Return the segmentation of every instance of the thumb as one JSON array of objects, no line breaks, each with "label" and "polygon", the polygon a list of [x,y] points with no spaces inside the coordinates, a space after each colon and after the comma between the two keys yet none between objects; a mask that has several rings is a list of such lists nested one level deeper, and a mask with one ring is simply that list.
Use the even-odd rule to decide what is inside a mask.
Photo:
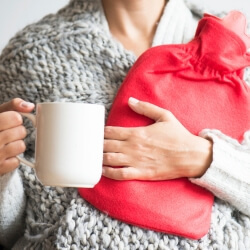
[{"label": "thumb", "polygon": [[128,103],[131,109],[137,113],[143,115],[156,121],[157,122],[164,121],[168,121],[170,112],[169,111],[159,107],[155,105],[148,102],[139,101],[139,100],[132,97],[130,97],[128,101]]},{"label": "thumb", "polygon": [[25,112],[24,113],[30,112],[34,109],[35,105],[33,103],[27,102],[20,98],[15,98],[10,101],[2,104],[0,106],[0,113],[2,112],[11,111]]}]

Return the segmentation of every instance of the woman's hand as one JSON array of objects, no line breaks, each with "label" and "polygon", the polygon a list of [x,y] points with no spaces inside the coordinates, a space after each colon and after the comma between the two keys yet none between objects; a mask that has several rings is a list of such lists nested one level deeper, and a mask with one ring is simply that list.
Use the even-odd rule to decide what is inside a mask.
[{"label": "woman's hand", "polygon": [[34,104],[26,102],[19,98],[15,98],[9,102],[0,105],[0,176],[7,173],[12,171],[19,166],[19,160],[15,157],[25,151],[25,145],[23,140],[26,136],[26,130],[22,124],[23,123],[21,115],[14,111],[23,112],[31,112],[34,108]]},{"label": "woman's hand", "polygon": [[[173,179],[183,177],[199,177],[203,175],[211,163],[212,159],[212,142],[203,138],[191,134],[175,117],[172,113],[166,110],[149,103],[130,98],[129,101],[129,106],[136,112],[155,120],[154,124],[144,127],[127,128],[106,126],[105,131],[103,170],[103,175],[109,178],[120,180],[130,180],[134,179],[141,180],[162,180]],[[122,166],[122,168],[112,168],[112,166]]]}]

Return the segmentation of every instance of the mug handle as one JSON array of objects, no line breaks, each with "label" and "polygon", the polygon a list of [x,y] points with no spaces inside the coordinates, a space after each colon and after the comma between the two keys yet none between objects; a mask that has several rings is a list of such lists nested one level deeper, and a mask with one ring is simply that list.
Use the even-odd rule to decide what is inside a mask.
[{"label": "mug handle", "polygon": [[[19,113],[23,116],[29,118],[27,119],[31,120],[33,127],[36,128],[36,116],[32,114],[28,113],[17,112]],[[18,155],[17,157],[19,160],[19,161],[32,168],[35,168],[35,163],[33,163],[29,161],[22,157],[23,156]]]}]

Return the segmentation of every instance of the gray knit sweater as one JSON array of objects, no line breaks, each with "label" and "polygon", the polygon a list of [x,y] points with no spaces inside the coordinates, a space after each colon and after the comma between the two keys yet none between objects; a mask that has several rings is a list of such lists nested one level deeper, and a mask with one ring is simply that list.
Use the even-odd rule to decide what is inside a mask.
[{"label": "gray knit sweater", "polygon": [[[13,249],[158,249],[250,249],[250,187],[250,136],[246,134],[244,142],[240,144],[218,131],[204,130],[200,136],[209,136],[214,142],[214,156],[213,163],[205,174],[199,179],[193,179],[192,181],[211,190],[217,197],[213,206],[211,227],[207,235],[196,241],[143,229],[120,222],[97,210],[82,199],[74,188],[56,188],[43,186],[38,182],[32,168],[22,165],[19,169],[0,178],[0,243],[8,247],[15,245]],[[133,53],[125,50],[120,43],[113,39],[109,32],[107,23],[99,0],[72,0],[67,6],[56,14],[47,16],[39,22],[28,26],[13,38],[3,52],[0,58],[0,102],[8,101],[10,98],[19,97],[35,103],[49,101],[64,101],[98,103],[105,105],[107,114],[119,86],[136,59]],[[152,46],[165,43],[181,43],[189,41],[194,34],[197,22],[182,0],[170,0],[161,19]],[[34,151],[34,134],[29,123],[26,123],[31,135],[26,139],[27,149],[27,157],[32,158]],[[188,3],[195,8],[196,13],[200,12],[204,6],[195,6],[196,0]]]}]

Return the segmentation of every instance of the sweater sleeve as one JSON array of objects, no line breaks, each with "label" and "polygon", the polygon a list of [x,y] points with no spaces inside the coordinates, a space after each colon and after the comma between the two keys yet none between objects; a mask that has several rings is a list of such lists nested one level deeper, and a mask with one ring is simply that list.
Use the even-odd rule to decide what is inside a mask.
[{"label": "sweater sleeve", "polygon": [[8,248],[12,246],[23,233],[24,221],[24,214],[26,199],[21,178],[18,169],[12,172],[0,177],[0,244]]},{"label": "sweater sleeve", "polygon": [[203,187],[211,191],[216,196],[221,199],[230,203],[240,211],[249,216],[250,216],[250,145],[250,131],[245,133],[243,142],[241,144],[237,141],[227,136],[216,130],[206,130],[201,131],[200,136],[211,139],[213,142],[213,157],[212,164],[201,178],[191,178],[190,180],[194,183]]}]

